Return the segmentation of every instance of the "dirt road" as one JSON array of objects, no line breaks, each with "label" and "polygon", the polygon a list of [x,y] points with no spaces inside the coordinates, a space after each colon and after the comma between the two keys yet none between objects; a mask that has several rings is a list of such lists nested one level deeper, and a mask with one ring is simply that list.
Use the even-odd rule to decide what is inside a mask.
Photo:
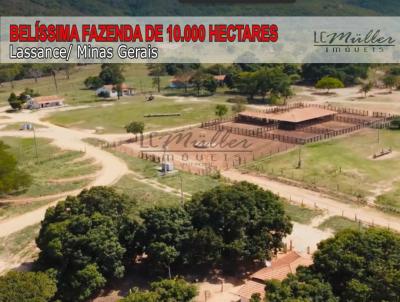
[{"label": "dirt road", "polygon": [[[129,171],[127,165],[119,158],[99,148],[88,144],[82,141],[84,138],[93,137],[93,135],[71,129],[61,127],[45,122],[39,121],[48,111],[25,112],[14,114],[8,114],[3,111],[2,115],[6,115],[10,118],[3,121],[7,123],[27,122],[44,125],[48,128],[40,128],[36,130],[36,136],[51,139],[53,144],[63,149],[78,151],[84,151],[87,157],[93,158],[97,163],[101,165],[101,169],[96,175],[94,179],[88,186],[105,186],[114,184],[124,175]],[[26,227],[38,223],[43,219],[46,210],[51,204],[35,210],[31,212],[5,220],[0,222],[0,237],[6,236],[17,231],[21,230]],[[1,131],[0,136],[32,137],[32,132],[20,131]]]},{"label": "dirt road", "polygon": [[313,191],[292,186],[268,179],[264,177],[247,174],[243,174],[236,170],[222,171],[222,175],[232,181],[247,181],[255,184],[263,188],[271,191],[285,198],[290,199],[294,202],[301,204],[302,203],[307,206],[312,207],[316,206],[320,209],[326,210],[329,215],[334,215],[343,216],[349,219],[359,219],[367,223],[369,223],[383,227],[387,227],[400,232],[400,220],[396,217],[382,212],[371,207],[352,204],[338,201]]}]

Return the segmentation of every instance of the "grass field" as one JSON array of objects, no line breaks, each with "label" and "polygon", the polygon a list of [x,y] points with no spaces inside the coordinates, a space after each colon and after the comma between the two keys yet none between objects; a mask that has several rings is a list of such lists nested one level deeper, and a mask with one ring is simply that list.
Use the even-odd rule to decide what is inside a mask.
[{"label": "grass field", "polygon": [[[269,176],[291,179],[302,183],[308,187],[321,187],[333,192],[343,193],[349,196],[362,198],[375,197],[381,194],[380,192],[395,190],[399,187],[399,181],[400,159],[400,131],[379,130],[380,141],[378,145],[378,130],[366,129],[349,136],[304,146],[301,151],[302,168],[296,169],[299,157],[299,149],[286,153],[253,162],[244,167],[244,170],[257,172]],[[391,155],[373,160],[371,155],[389,147],[394,151]],[[396,201],[400,204],[400,200]]]},{"label": "grass field", "polygon": [[396,182],[391,190],[382,194],[377,197],[376,202],[377,204],[385,207],[389,207],[394,208],[400,211],[400,182]]},{"label": "grass field", "polygon": [[50,144],[48,139],[37,139],[37,158],[36,153],[35,144],[33,138],[24,138],[4,137],[0,139],[10,147],[10,152],[15,155],[18,161],[20,168],[28,172],[32,177],[33,181],[31,186],[19,196],[34,197],[41,196],[74,190],[83,187],[89,183],[91,179],[64,181],[59,181],[63,179],[92,174],[96,172],[99,168],[91,159],[80,159],[84,154],[80,152],[72,151],[64,151]]},{"label": "grass field", "polygon": [[182,179],[182,183],[183,191],[187,193],[192,194],[203,191],[208,190],[216,186],[221,183],[220,179],[209,176],[201,176],[181,171],[173,174],[169,174],[165,176],[161,176],[157,169],[160,166],[150,161],[145,160],[116,151],[112,151],[114,155],[118,156],[126,162],[130,170],[131,170],[149,179],[153,179],[162,184],[173,188],[180,192],[181,186],[181,177]]},{"label": "grass field", "polygon": [[[99,127],[103,128],[105,133],[121,133],[125,132],[124,126],[132,121],[143,121],[145,124],[145,131],[157,130],[195,123],[216,118],[215,113],[215,105],[221,101],[220,97],[210,99],[214,101],[187,101],[180,99],[157,97],[153,102],[145,102],[143,95],[142,96],[127,97],[123,100],[110,103],[109,106],[98,106],[70,111],[58,112],[51,115],[46,119],[50,122],[61,126],[85,129],[95,129]],[[143,117],[147,114],[154,114],[157,113],[180,113],[180,116],[160,117]]]},{"label": "grass field", "polygon": [[178,204],[180,200],[179,196],[159,190],[151,186],[138,181],[134,179],[133,175],[126,175],[116,184],[114,186],[119,192],[124,193],[133,198],[138,202],[139,209],[144,208],[155,206],[157,205],[162,206],[174,205]]},{"label": "grass field", "polygon": [[11,203],[1,203],[0,206],[0,221],[3,220],[23,214],[37,209],[41,207],[52,203],[54,201],[44,200],[42,201],[37,201],[29,203],[20,204],[16,205]]},{"label": "grass field", "polygon": [[335,233],[346,229],[359,230],[361,226],[358,222],[339,216],[334,216],[329,218],[319,225],[318,228],[322,230],[331,230]]},{"label": "grass field", "polygon": [[[93,102],[99,100],[95,95],[94,91],[86,89],[84,85],[84,80],[88,77],[98,75],[100,71],[100,64],[93,64],[95,65],[78,66],[71,70],[70,78],[68,80],[64,72],[60,72],[56,75],[58,90],[56,90],[53,77],[47,77],[39,78],[37,83],[32,79],[27,79],[16,81],[14,81],[14,89],[12,88],[10,83],[3,83],[0,89],[0,105],[5,105],[9,96],[12,91],[18,93],[22,92],[25,88],[31,88],[43,95],[52,95],[57,94],[61,96],[64,96],[67,104],[81,104]],[[126,79],[126,83],[130,86],[136,88],[137,92],[154,90],[151,77],[148,77],[147,67],[143,64],[126,64],[124,67],[124,75]],[[166,76],[161,78],[161,86],[163,87],[168,85],[170,77]]]},{"label": "grass field", "polygon": [[36,224],[31,226],[30,226],[23,229],[6,237],[0,238],[0,259],[4,259],[8,261],[13,259],[17,262],[19,258],[25,260],[28,259],[30,260],[35,258],[37,253],[35,247],[34,240],[38,233],[40,228],[40,224]]},{"label": "grass field", "polygon": [[292,204],[288,202],[284,201],[283,203],[284,205],[285,211],[292,221],[299,222],[297,223],[309,225],[313,219],[323,213],[319,210],[315,210],[308,208]]}]

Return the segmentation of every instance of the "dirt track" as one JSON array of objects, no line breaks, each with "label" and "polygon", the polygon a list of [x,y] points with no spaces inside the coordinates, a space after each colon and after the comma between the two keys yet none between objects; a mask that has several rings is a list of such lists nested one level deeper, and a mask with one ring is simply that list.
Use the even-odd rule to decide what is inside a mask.
[{"label": "dirt track", "polygon": [[[61,127],[45,122],[39,120],[50,111],[25,112],[14,114],[8,114],[1,110],[3,115],[11,117],[3,121],[7,123],[24,122],[29,122],[46,126],[48,128],[42,128],[35,130],[38,137],[48,138],[52,140],[54,144],[63,149],[78,151],[85,151],[86,155],[92,158],[101,165],[101,169],[89,186],[110,185],[114,184],[124,175],[128,172],[128,167],[124,162],[110,153],[86,143],[81,140],[90,137],[97,138],[97,135],[93,135],[78,131]],[[5,220],[0,222],[0,237],[6,236],[22,229],[30,225],[40,222],[43,218],[46,210],[51,204],[22,215]],[[1,131],[0,136],[32,137],[32,133],[23,131]],[[64,199],[65,194],[56,197],[56,200]],[[78,191],[71,193],[77,193]]]},{"label": "dirt track", "polygon": [[222,171],[222,175],[232,181],[247,181],[255,184],[259,186],[292,201],[300,204],[302,203],[307,206],[312,207],[316,206],[320,209],[326,210],[331,215],[342,215],[347,218],[352,219],[356,218],[368,223],[381,226],[382,227],[389,227],[394,230],[400,232],[400,221],[397,217],[386,214],[378,210],[368,206],[364,206],[341,202],[328,197],[316,192],[292,186],[271,180],[264,177],[247,174],[243,174],[236,170]]}]

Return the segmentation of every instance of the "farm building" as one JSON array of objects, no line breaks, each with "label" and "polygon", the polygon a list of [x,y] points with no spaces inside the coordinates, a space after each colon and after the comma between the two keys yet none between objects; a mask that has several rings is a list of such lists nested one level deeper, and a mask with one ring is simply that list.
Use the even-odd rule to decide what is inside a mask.
[{"label": "farm building", "polygon": [[43,108],[56,107],[63,106],[64,104],[64,98],[56,95],[51,95],[53,96],[42,96],[31,98],[27,101],[26,106],[27,109],[39,109]]},{"label": "farm building", "polygon": [[170,80],[170,82],[169,87],[175,89],[192,87],[193,85],[189,83],[192,78],[192,74],[186,74],[182,75],[176,76],[174,78]]},{"label": "farm building", "polygon": [[[117,85],[103,85],[103,86],[97,89],[96,91],[96,95],[102,97],[108,97],[113,98],[118,97],[118,89]],[[120,87],[121,92],[120,96],[131,96],[135,94],[135,89],[130,87],[125,83],[122,83]]]},{"label": "farm building", "polygon": [[[174,167],[191,173],[203,175],[237,167],[260,158],[284,152],[297,146],[329,139],[337,136],[351,133],[367,127],[381,127],[388,124],[394,115],[349,108],[297,103],[286,106],[278,107],[271,107],[262,111],[243,111],[236,116],[204,122],[200,126],[172,133],[168,136],[164,135],[155,136],[151,138],[153,146],[168,146],[168,152],[163,148],[156,148],[150,151],[146,148],[142,148],[139,144],[123,144],[118,147],[120,151],[159,163],[164,162],[163,157],[168,156]],[[145,139],[145,145],[150,143]]]},{"label": "farm building", "polygon": [[294,274],[299,266],[309,266],[313,263],[311,255],[302,255],[295,251],[291,251],[284,254],[280,254],[274,259],[265,267],[251,275],[249,280],[241,287],[238,293],[240,298],[240,302],[246,302],[250,301],[252,295],[259,293],[262,299],[263,299],[265,295],[265,281],[270,280],[277,280],[281,281],[287,277],[287,275],[291,273]]},{"label": "farm building", "polygon": [[239,113],[239,120],[251,122],[252,121],[258,124],[262,123],[267,124],[278,124],[278,128],[284,130],[295,130],[303,127],[328,121],[333,120],[337,112],[335,111],[317,107],[303,107],[299,108],[294,108],[290,110],[284,111],[268,112],[264,112],[246,111]]}]

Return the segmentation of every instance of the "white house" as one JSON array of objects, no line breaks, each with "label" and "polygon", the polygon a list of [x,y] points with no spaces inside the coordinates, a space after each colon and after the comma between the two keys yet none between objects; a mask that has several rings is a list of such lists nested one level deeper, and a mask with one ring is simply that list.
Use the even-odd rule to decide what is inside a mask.
[{"label": "white house", "polygon": [[50,96],[40,96],[32,98],[31,98],[27,101],[25,105],[27,109],[37,109],[53,107],[59,107],[64,105],[64,98],[56,95],[52,95]]},{"label": "white house", "polygon": [[[117,85],[103,85],[103,86],[97,89],[96,91],[96,95],[102,97],[107,97],[114,98],[118,97],[118,89]],[[135,89],[130,87],[126,84],[122,83],[120,87],[121,91],[121,95],[119,96],[131,96],[135,94]]]}]

